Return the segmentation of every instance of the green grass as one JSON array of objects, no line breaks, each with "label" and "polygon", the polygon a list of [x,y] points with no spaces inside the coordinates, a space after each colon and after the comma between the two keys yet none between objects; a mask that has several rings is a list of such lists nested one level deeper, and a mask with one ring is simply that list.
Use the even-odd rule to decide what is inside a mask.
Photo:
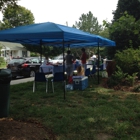
[{"label": "green grass", "polygon": [[4,62],[0,62],[0,69],[6,68],[6,63]]},{"label": "green grass", "polygon": [[66,92],[66,98],[64,101],[64,95],[61,83],[55,83],[55,91],[53,94],[51,89],[51,85],[49,85],[49,93],[45,93],[45,84],[38,84],[35,93],[32,92],[32,81],[24,84],[12,85],[10,90],[10,111],[9,116],[16,120],[31,121],[31,120],[40,122],[47,128],[49,128],[56,136],[57,140],[101,140],[104,138],[114,140],[139,140],[140,138],[140,95],[135,93],[127,93],[120,91],[115,91],[111,89],[106,89],[99,86],[93,82],[96,80],[90,79],[89,82],[89,87],[85,90],[81,91],[77,90],[71,91]]}]

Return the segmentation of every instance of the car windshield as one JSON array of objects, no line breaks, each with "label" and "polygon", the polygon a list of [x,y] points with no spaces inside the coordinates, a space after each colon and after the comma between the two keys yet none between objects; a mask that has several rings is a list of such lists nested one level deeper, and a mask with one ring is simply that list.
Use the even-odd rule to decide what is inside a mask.
[{"label": "car windshield", "polygon": [[[28,57],[30,58],[26,58],[26,63],[40,63],[41,62],[41,58],[35,57]],[[44,60],[44,58],[42,58],[42,63]]]},{"label": "car windshield", "polygon": [[32,61],[30,62],[35,63],[39,63],[39,59],[38,58],[34,58],[30,60]]},{"label": "car windshield", "polygon": [[9,62],[12,63],[22,63],[26,61],[23,59],[13,59]]}]

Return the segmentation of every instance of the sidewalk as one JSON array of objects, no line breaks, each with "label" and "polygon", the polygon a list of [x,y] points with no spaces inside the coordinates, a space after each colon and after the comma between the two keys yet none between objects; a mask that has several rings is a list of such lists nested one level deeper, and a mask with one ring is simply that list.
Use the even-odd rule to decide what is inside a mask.
[{"label": "sidewalk", "polygon": [[12,80],[10,83],[10,85],[13,85],[22,83],[29,82],[34,80],[34,77],[30,77],[32,78],[28,78],[22,79]]},{"label": "sidewalk", "polygon": [[[34,80],[34,77],[30,77],[30,78],[19,79],[13,80],[10,82],[10,85],[20,84],[21,83],[30,82]],[[48,78],[49,78],[53,76],[54,75],[50,74],[45,76],[47,77]]]}]

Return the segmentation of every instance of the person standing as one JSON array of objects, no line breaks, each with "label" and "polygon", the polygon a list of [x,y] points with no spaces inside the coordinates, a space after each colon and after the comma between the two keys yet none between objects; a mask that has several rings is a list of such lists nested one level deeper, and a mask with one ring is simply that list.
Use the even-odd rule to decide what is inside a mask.
[{"label": "person standing", "polygon": [[86,69],[86,65],[87,55],[85,51],[85,48],[82,48],[81,51],[82,51],[81,60],[82,65],[84,68],[85,71]]},{"label": "person standing", "polygon": [[66,62],[66,70],[67,74],[68,82],[69,83],[71,84],[72,82],[73,70],[73,66],[74,56],[72,55],[70,49],[69,51],[68,49],[67,54],[65,58]]}]

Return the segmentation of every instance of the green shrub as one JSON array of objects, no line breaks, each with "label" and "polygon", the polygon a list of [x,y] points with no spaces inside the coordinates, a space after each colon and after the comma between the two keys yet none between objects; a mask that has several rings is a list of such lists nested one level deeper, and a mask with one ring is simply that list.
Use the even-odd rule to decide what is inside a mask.
[{"label": "green shrub", "polygon": [[128,49],[121,51],[123,52],[118,51],[115,55],[115,58],[114,58],[116,62],[117,65],[121,68],[124,73],[128,73],[129,75],[133,75],[132,74],[140,71],[140,49],[138,49],[128,48]]},{"label": "green shrub", "polygon": [[123,84],[125,80],[125,78],[127,74],[128,73],[124,73],[121,68],[117,65],[116,64],[116,69],[114,73],[112,75],[108,80],[107,83],[108,87],[112,87],[118,85]]},{"label": "green shrub", "polygon": [[6,63],[3,57],[0,57],[0,68],[7,66],[6,65]]},{"label": "green shrub", "polygon": [[115,72],[114,72],[110,78],[108,79],[107,83],[108,87],[111,87],[121,85],[129,86],[133,86],[136,78],[137,73],[133,73],[132,75],[127,74],[129,73],[124,73],[121,68],[117,65],[116,68]]},{"label": "green shrub", "polygon": [[140,85],[138,85],[134,87],[133,91],[136,92],[140,92]]},{"label": "green shrub", "polygon": [[134,86],[134,84],[136,77],[137,73],[133,73],[131,77],[131,75],[127,75],[127,77],[125,79],[127,85],[130,86]]}]

